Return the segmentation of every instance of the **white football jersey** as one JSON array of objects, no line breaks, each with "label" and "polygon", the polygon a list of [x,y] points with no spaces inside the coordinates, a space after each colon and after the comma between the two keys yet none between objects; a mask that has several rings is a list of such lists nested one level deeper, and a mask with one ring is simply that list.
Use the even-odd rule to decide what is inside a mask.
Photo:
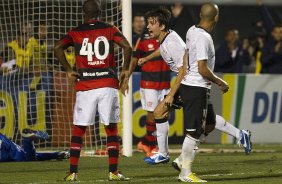
[{"label": "white football jersey", "polygon": [[214,70],[215,60],[215,51],[212,38],[211,38],[210,34],[203,29],[194,25],[188,29],[186,36],[186,45],[188,56],[188,61],[187,74],[184,78],[181,83],[186,85],[203,87],[206,88],[210,89],[211,87],[211,82],[203,77],[198,71],[198,61],[202,60],[206,60],[207,61],[207,65],[210,69],[212,71]]},{"label": "white football jersey", "polygon": [[183,66],[183,57],[185,53],[186,46],[184,42],[181,38],[175,31],[169,30],[169,32],[163,40],[161,44],[160,45],[160,52],[163,59],[168,65],[172,71],[178,73],[178,68]]}]

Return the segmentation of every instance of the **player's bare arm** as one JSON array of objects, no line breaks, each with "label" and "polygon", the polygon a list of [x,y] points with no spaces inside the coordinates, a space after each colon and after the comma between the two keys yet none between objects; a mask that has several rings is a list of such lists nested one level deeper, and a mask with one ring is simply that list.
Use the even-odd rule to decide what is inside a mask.
[{"label": "player's bare arm", "polygon": [[131,75],[134,71],[137,65],[138,59],[136,57],[132,57],[132,58],[130,62],[129,71],[129,75]]},{"label": "player's bare arm", "polygon": [[200,60],[202,61],[198,61],[198,69],[200,74],[205,78],[209,80],[218,85],[222,92],[225,93],[228,91],[229,87],[227,83],[228,82],[226,82],[217,76],[211,71],[207,65],[207,61],[205,60]]},{"label": "player's bare arm", "polygon": [[[134,57],[132,57],[130,62],[129,71],[130,76],[134,71],[138,63],[138,58]],[[138,38],[135,45],[133,49],[133,52],[136,52],[141,39],[142,38]]]},{"label": "player's bare arm", "polygon": [[123,65],[122,70],[119,77],[119,86],[122,93],[124,96],[126,93],[127,90],[128,92],[128,83],[130,75],[129,71],[129,67],[130,61],[132,54],[132,48],[127,40],[124,38],[117,44],[123,48],[124,57],[124,61]]},{"label": "player's bare arm", "polygon": [[55,55],[66,71],[67,73],[68,78],[72,81],[75,82],[79,76],[79,74],[77,72],[73,71],[73,70],[70,65],[66,59],[65,55],[64,50],[67,49],[68,45],[65,44],[61,41],[59,41],[55,44],[54,49]]},{"label": "player's bare arm", "polygon": [[154,59],[153,58],[161,56],[159,48],[158,49],[154,51],[154,52],[147,56],[143,58],[140,58],[138,61],[138,65],[140,66],[144,65],[147,61]]},{"label": "player's bare arm", "polygon": [[181,82],[183,78],[186,74],[187,64],[187,53],[185,49],[185,53],[183,57],[183,66],[178,68],[178,74],[176,80],[169,93],[164,100],[165,101],[165,105],[169,106],[170,108],[173,102],[174,96],[178,89],[179,89]]}]

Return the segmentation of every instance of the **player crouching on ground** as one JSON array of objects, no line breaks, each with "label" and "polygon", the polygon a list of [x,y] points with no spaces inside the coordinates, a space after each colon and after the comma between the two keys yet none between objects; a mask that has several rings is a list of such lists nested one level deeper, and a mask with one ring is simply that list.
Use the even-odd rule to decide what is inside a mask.
[{"label": "player crouching on ground", "polygon": [[49,136],[46,132],[40,131],[36,131],[29,129],[24,129],[22,133],[23,142],[23,146],[22,147],[18,145],[9,139],[4,135],[0,133],[0,162],[12,162],[33,161],[42,161],[55,159],[60,160],[69,158],[69,152],[67,151],[45,152],[37,152],[34,145],[34,140],[39,139],[43,139],[45,140],[49,138]]}]

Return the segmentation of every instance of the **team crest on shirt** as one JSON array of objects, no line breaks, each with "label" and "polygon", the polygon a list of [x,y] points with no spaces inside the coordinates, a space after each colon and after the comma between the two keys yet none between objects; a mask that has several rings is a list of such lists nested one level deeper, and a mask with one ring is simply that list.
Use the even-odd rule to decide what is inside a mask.
[{"label": "team crest on shirt", "polygon": [[152,44],[148,44],[148,50],[151,51],[155,50],[154,45]]}]

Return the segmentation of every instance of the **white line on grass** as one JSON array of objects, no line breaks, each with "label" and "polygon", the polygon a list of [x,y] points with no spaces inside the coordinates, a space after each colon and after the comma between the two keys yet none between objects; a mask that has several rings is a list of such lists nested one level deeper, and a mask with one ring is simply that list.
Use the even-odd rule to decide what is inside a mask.
[{"label": "white line on grass", "polygon": [[[157,177],[139,178],[130,178],[132,179],[128,182],[141,181],[154,181],[158,180],[159,181],[163,181],[161,180],[167,181],[167,179],[171,179],[174,178],[176,182],[178,176],[173,177],[163,176],[161,177]],[[247,173],[235,173],[217,174],[213,174],[199,175],[202,177],[214,177],[225,176],[242,175],[249,175],[256,174],[254,175],[261,174],[265,174],[265,172],[255,172],[251,173],[249,172]],[[100,183],[109,182],[108,180],[104,179],[97,179],[99,180],[95,180],[79,181],[79,180],[74,183]],[[30,184],[49,184],[60,183],[64,181],[45,181],[43,182],[37,182],[27,183]],[[281,171],[273,173],[274,174],[282,174],[282,171]],[[15,184],[19,184],[21,183],[17,183]]]}]

